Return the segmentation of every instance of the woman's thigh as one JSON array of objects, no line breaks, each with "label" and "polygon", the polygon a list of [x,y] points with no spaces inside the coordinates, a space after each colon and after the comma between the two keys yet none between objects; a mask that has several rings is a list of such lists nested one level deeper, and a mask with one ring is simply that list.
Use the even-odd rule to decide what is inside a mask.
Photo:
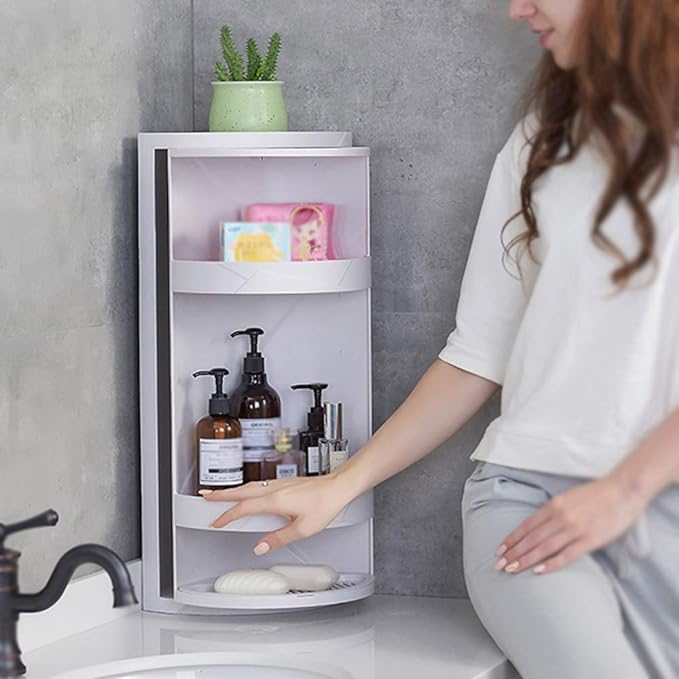
[{"label": "woman's thigh", "polygon": [[675,484],[659,495],[651,502],[631,535],[622,537],[596,553],[595,558],[607,573],[615,589],[620,606],[623,612],[629,637],[652,677],[660,679],[677,679],[679,675],[679,485]]},{"label": "woman's thigh", "polygon": [[466,483],[463,501],[465,579],[471,600],[479,617],[491,636],[525,679],[648,679],[648,675],[625,635],[623,618],[613,588],[603,569],[589,556],[551,574],[539,576],[528,571],[515,575],[495,571],[495,552],[505,536],[547,501],[552,493],[564,491],[546,488],[540,483],[542,475],[482,463]]}]

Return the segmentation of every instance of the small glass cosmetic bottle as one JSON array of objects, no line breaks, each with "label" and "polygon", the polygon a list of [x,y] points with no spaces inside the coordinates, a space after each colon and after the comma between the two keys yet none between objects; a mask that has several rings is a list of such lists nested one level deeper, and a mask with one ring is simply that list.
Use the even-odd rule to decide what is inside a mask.
[{"label": "small glass cosmetic bottle", "polygon": [[324,436],[319,441],[319,451],[321,470],[321,474],[327,474],[332,472],[349,458],[349,450],[348,441],[343,438],[343,408],[342,403],[324,403],[323,409],[324,429]]},{"label": "small glass cosmetic bottle", "polygon": [[267,480],[306,476],[305,456],[295,443],[298,432],[285,428],[275,432],[275,451],[264,456],[262,467],[262,479]]},{"label": "small glass cosmetic bottle", "polygon": [[263,480],[262,469],[264,457],[273,453],[272,448],[243,448],[243,479],[244,483]]},{"label": "small glass cosmetic bottle", "polygon": [[314,396],[314,404],[307,416],[307,429],[299,433],[299,447],[305,453],[306,459],[306,476],[318,476],[320,472],[319,439],[324,436],[322,394],[323,390],[328,387],[328,383],[313,383],[311,384],[297,384],[290,387],[294,390],[305,389],[313,390]]}]

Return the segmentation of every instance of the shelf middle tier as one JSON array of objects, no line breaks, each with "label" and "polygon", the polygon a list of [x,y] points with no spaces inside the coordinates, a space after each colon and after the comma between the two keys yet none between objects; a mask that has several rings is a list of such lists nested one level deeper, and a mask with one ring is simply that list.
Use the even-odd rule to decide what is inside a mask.
[{"label": "shelf middle tier", "polygon": [[172,260],[172,288],[175,293],[208,294],[308,294],[350,292],[371,288],[371,261],[369,256],[351,259],[297,262],[261,263],[232,263],[209,261]]},{"label": "shelf middle tier", "polygon": [[[210,502],[198,496],[174,494],[174,513],[176,526],[186,528],[226,532],[232,531],[243,532],[269,532],[284,527],[288,522],[284,517],[273,515],[260,515],[245,517],[234,522],[222,529],[216,529],[210,528],[210,523],[222,513],[236,504],[232,502]],[[373,515],[373,492],[369,491],[358,497],[343,508],[341,512],[328,527],[329,529],[350,526],[369,520]]]}]

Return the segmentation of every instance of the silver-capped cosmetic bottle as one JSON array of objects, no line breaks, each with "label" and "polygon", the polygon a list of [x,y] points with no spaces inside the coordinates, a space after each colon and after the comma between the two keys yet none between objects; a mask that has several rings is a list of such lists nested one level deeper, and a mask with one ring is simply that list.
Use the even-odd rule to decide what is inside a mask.
[{"label": "silver-capped cosmetic bottle", "polygon": [[323,403],[323,414],[324,436],[319,439],[319,451],[321,474],[327,474],[332,472],[349,458],[349,449],[348,442],[343,436],[343,408],[342,403]]}]

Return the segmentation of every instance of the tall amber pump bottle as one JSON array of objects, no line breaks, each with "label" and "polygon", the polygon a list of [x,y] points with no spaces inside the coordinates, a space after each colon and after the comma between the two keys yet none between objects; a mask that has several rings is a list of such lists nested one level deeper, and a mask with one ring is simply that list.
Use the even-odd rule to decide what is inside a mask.
[{"label": "tall amber pump bottle", "polygon": [[274,436],[281,426],[281,403],[279,395],[267,380],[264,358],[258,349],[258,340],[264,332],[261,328],[251,327],[244,330],[238,330],[231,333],[231,337],[250,336],[250,351],[245,355],[241,385],[232,393],[232,414],[239,419],[242,428],[244,463],[244,482],[262,480],[262,463],[265,456],[273,452],[275,443]]},{"label": "tall amber pump bottle", "polygon": [[199,371],[193,374],[194,378],[201,376],[211,376],[215,378],[216,388],[209,401],[209,415],[200,420],[196,426],[197,450],[197,482],[198,490],[217,490],[243,485],[243,453],[241,425],[237,418],[230,415],[230,405],[228,397],[223,390],[223,380],[229,373],[225,368],[215,368],[208,371]]}]

